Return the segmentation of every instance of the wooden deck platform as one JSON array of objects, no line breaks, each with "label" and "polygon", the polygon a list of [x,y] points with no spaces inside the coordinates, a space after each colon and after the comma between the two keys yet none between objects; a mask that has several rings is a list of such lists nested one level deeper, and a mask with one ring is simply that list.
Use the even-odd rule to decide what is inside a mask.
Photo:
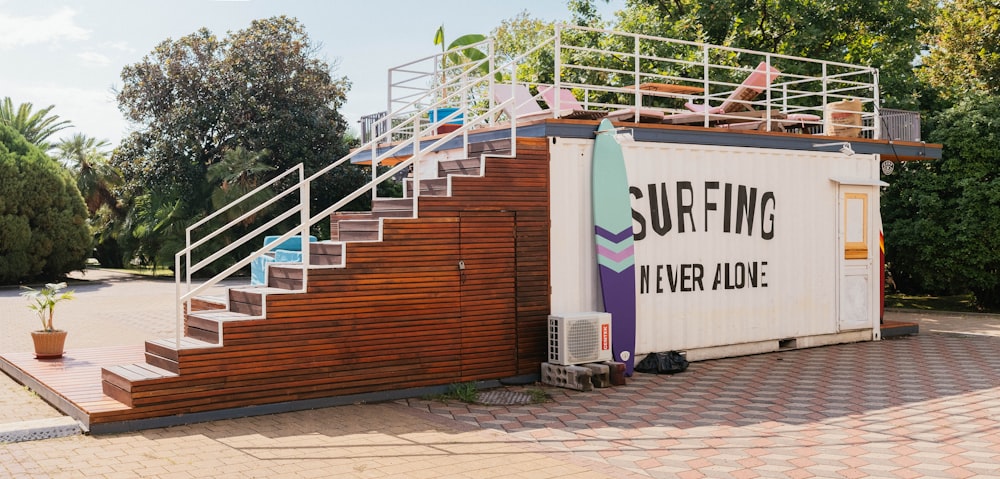
[{"label": "wooden deck platform", "polygon": [[89,431],[93,417],[103,417],[113,420],[117,415],[128,414],[129,407],[103,394],[101,382],[101,367],[142,361],[144,357],[144,345],[67,350],[61,359],[37,360],[31,352],[0,354],[0,370],[26,386],[59,410],[79,421]]},{"label": "wooden deck platform", "polygon": [[[36,360],[31,352],[0,354],[0,370],[26,386],[62,412],[79,421],[86,430],[97,433],[106,433],[192,422],[193,416],[183,420],[161,416],[155,411],[139,411],[111,398],[102,392],[101,371],[102,367],[143,362],[145,348],[141,345],[127,346],[68,350],[62,359]],[[245,408],[235,408],[213,412],[199,420],[219,419],[265,413],[280,412],[306,408],[349,403],[359,398],[351,395],[335,401],[304,402],[299,401],[275,405],[255,411]],[[919,329],[918,324],[892,321],[886,321],[882,326],[882,338],[888,338],[917,334]]]}]

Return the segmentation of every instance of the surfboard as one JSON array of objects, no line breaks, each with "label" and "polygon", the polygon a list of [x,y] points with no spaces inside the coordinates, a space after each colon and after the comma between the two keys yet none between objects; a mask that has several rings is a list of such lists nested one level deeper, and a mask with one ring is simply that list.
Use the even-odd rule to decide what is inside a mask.
[{"label": "surfboard", "polygon": [[615,360],[625,363],[626,375],[631,376],[633,372],[636,335],[636,299],[634,246],[629,188],[622,149],[615,137],[615,127],[606,119],[599,124],[594,145],[592,169],[592,199],[595,230],[596,256],[600,280],[601,293],[605,309],[612,316],[612,350]]}]

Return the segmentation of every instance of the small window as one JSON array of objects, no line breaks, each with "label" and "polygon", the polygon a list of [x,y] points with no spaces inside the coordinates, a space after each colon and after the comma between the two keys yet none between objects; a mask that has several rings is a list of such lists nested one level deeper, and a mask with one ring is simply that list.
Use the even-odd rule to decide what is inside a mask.
[{"label": "small window", "polygon": [[845,193],[844,210],[845,259],[868,259],[868,195],[863,193]]}]

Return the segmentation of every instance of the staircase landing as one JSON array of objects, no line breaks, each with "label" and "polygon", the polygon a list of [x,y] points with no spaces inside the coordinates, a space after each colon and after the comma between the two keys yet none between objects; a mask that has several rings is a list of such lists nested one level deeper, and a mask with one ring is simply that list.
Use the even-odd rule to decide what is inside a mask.
[{"label": "staircase landing", "polygon": [[32,390],[50,404],[78,421],[89,431],[93,418],[107,418],[116,422],[132,419],[129,407],[103,394],[101,383],[101,367],[144,361],[144,349],[142,345],[68,350],[61,359],[36,360],[31,352],[0,354],[0,370]]}]

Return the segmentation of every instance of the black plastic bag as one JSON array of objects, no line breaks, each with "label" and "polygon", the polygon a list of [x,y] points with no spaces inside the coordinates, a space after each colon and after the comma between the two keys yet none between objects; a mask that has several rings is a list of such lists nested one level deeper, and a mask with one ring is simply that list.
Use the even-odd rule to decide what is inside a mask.
[{"label": "black plastic bag", "polygon": [[667,374],[672,374],[682,372],[686,370],[689,364],[685,357],[677,351],[669,351],[667,352],[649,353],[647,356],[634,366],[635,371],[644,373]]}]

